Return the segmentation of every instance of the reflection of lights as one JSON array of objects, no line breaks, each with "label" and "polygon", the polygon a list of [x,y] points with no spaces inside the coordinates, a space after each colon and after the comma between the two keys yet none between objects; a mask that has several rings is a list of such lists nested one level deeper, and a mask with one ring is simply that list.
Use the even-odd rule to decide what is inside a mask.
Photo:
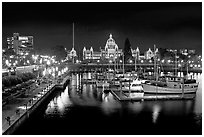
[{"label": "reflection of lights", "polygon": [[58,70],[58,76],[62,75],[61,74],[60,70],[59,72]]},{"label": "reflection of lights", "polygon": [[45,77],[46,69],[44,69],[43,73],[43,77],[44,75]]},{"label": "reflection of lights", "polygon": [[7,60],[5,61],[6,65],[10,66],[9,65],[9,61]]},{"label": "reflection of lights", "polygon": [[49,74],[51,73],[51,69],[48,70]]},{"label": "reflection of lights", "polygon": [[50,65],[50,60],[47,60],[47,65]]},{"label": "reflection of lights", "polygon": [[172,60],[168,60],[168,63],[172,62],[170,61]]},{"label": "reflection of lights", "polygon": [[[26,106],[20,106],[17,108],[21,109],[26,110]],[[27,109],[31,108],[29,107],[31,106],[27,106]]]},{"label": "reflection of lights", "polygon": [[161,109],[159,105],[155,105],[154,107],[153,105],[153,110],[152,117],[153,123],[156,123],[159,115],[160,109]]}]

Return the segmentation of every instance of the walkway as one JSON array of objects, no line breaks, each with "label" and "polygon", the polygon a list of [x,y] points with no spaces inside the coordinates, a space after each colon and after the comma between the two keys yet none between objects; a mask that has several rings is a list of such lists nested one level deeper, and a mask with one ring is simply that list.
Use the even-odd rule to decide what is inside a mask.
[{"label": "walkway", "polygon": [[29,90],[25,96],[22,96],[14,99],[7,104],[2,107],[2,133],[15,121],[26,112],[26,108],[27,109],[37,102],[37,100],[45,94],[51,87],[55,85],[55,84],[48,83],[46,84],[42,84],[38,86],[39,87],[34,86]]}]

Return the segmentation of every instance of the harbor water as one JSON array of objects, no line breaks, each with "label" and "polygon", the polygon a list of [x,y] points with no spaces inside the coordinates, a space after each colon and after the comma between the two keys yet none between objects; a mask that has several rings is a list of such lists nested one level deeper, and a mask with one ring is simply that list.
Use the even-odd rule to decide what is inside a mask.
[{"label": "harbor water", "polygon": [[202,74],[198,73],[193,74],[193,76],[199,83],[198,91],[194,100],[172,100],[132,102],[121,102],[114,98],[114,97],[111,93],[107,94],[103,94],[102,89],[96,88],[95,84],[85,84],[81,83],[82,78],[92,77],[88,74],[73,74],[71,81],[63,91],[55,91],[55,94],[39,107],[35,114],[32,115],[22,126],[18,128],[14,134],[35,135],[80,135],[84,134],[93,135],[127,135],[131,134],[140,135],[150,135],[154,134],[171,135],[183,135],[202,134]]}]

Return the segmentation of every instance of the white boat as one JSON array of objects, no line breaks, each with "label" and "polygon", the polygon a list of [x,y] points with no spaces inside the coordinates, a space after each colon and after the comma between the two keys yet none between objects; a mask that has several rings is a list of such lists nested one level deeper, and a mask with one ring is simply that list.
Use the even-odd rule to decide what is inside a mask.
[{"label": "white boat", "polygon": [[130,98],[143,98],[144,96],[144,92],[142,84],[140,80],[136,79],[137,80],[133,80],[130,84],[131,85],[122,87],[122,90],[123,92],[128,94]]},{"label": "white boat", "polygon": [[96,83],[96,87],[101,88],[105,87],[103,88],[107,88],[111,85],[106,81],[101,81],[97,80]]},{"label": "white boat", "polygon": [[[149,84],[143,84],[144,91],[145,93],[162,94],[183,94],[192,93],[196,93],[196,92],[198,88],[198,84],[200,84],[195,82],[197,81],[193,80],[184,80],[184,84],[181,79],[182,78],[176,77],[171,77],[173,78],[168,77],[168,78],[165,83],[166,84],[162,84],[164,83],[163,81],[161,85],[166,85],[164,86],[160,86],[153,84],[155,85]],[[175,80],[172,79],[176,78],[175,79]]]}]

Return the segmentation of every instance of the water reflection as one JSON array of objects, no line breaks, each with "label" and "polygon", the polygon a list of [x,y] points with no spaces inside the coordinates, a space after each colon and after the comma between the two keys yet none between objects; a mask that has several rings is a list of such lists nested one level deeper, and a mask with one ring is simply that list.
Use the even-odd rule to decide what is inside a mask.
[{"label": "water reflection", "polygon": [[151,121],[155,124],[157,121],[161,108],[159,105],[155,104],[153,107],[153,108],[152,112],[153,110],[152,115],[152,120],[154,121]]},{"label": "water reflection", "polygon": [[96,88],[95,84],[83,84],[81,83],[81,79],[87,79],[91,78],[91,74],[89,73],[85,73],[81,74],[73,74],[72,76],[72,80],[69,86],[67,86],[65,90],[61,94],[57,96],[52,100],[50,102],[45,112],[46,114],[50,114],[54,111],[58,111],[58,113],[62,116],[66,109],[72,106],[93,106],[97,107],[101,106],[102,110],[107,114],[110,114],[117,111],[118,109],[122,109],[123,107],[128,108],[131,112],[136,114],[140,113],[145,110],[146,111],[150,111],[152,114],[153,119],[153,123],[155,123],[161,110],[164,115],[176,115],[174,116],[183,115],[187,115],[193,112],[199,113],[203,112],[201,110],[201,102],[200,98],[203,99],[197,95],[201,95],[202,82],[201,78],[201,74],[191,74],[194,78],[198,79],[199,83],[200,81],[198,92],[196,96],[196,100],[172,101],[154,101],[134,102],[122,103],[116,100],[112,94],[111,93],[107,94],[103,94],[102,89],[100,88]]}]

